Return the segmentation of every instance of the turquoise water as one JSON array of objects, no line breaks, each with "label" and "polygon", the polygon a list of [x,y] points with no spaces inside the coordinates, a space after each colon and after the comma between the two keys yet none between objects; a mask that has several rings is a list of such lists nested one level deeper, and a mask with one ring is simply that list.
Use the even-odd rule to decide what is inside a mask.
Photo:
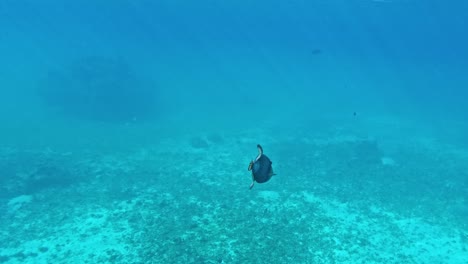
[{"label": "turquoise water", "polygon": [[[84,1],[78,2],[18,0],[0,2],[0,263],[468,263],[468,89],[468,40],[466,36],[468,3],[464,1],[377,0],[285,1],[202,1]],[[253,175],[246,168],[257,155],[257,144],[261,144],[276,173],[267,183],[257,183],[249,190]]]}]

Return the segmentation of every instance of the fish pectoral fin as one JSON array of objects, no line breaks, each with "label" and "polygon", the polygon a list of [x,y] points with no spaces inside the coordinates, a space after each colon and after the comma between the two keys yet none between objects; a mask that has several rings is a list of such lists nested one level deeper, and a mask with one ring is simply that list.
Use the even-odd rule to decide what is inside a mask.
[{"label": "fish pectoral fin", "polygon": [[254,163],[255,162],[251,161],[248,167],[248,171],[251,171]]}]

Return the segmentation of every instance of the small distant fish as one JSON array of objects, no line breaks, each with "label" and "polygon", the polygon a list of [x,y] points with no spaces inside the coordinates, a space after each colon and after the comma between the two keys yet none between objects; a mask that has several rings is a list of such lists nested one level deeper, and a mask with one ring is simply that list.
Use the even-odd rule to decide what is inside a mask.
[{"label": "small distant fish", "polygon": [[322,50],[317,48],[313,49],[312,48],[311,54],[314,55],[318,55],[322,53]]}]

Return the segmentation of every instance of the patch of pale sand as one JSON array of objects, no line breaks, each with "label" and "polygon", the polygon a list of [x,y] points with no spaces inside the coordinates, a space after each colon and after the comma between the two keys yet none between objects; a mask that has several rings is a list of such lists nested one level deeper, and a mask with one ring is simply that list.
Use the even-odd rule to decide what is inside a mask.
[{"label": "patch of pale sand", "polygon": [[20,195],[9,200],[7,204],[8,210],[10,212],[14,212],[18,210],[24,205],[30,203],[33,199],[34,198],[30,195]]},{"label": "patch of pale sand", "polygon": [[201,178],[199,181],[204,184],[208,186],[209,187],[214,187],[212,186],[221,187],[222,185],[222,183],[209,178]]},{"label": "patch of pale sand", "polygon": [[411,246],[402,248],[402,251],[409,255],[419,256],[420,263],[434,263],[439,262],[456,264],[457,263],[468,263],[468,255],[467,246],[461,238],[468,236],[468,233],[458,230],[444,228],[426,223],[423,219],[417,218],[404,218],[400,219],[394,219],[394,223],[399,227],[404,234],[408,234],[413,238]]},{"label": "patch of pale sand", "polygon": [[304,191],[302,192],[303,198],[304,200],[309,203],[318,203],[322,200],[320,198],[316,196],[312,193],[310,192]]},{"label": "patch of pale sand", "polygon": [[[324,228],[334,232],[323,232],[331,235],[330,240],[334,241],[336,248],[332,251],[338,261],[355,261],[360,262],[369,260],[368,256],[372,255],[392,261],[411,260],[416,260],[421,263],[445,263],[449,264],[468,263],[468,254],[467,247],[462,238],[468,236],[468,232],[427,223],[424,219],[403,217],[374,205],[370,206],[370,210],[366,213],[350,207],[347,203],[321,198],[309,192],[302,192],[302,199],[308,203],[318,203],[322,215],[333,219],[334,226]],[[368,241],[366,246],[355,245],[355,241]]]},{"label": "patch of pale sand", "polygon": [[[186,169],[183,176],[192,177],[191,175],[198,175],[192,178],[209,187],[221,187],[227,183],[225,182],[235,182],[236,179],[242,179],[243,177],[250,176],[248,170],[242,171],[238,170],[239,162],[240,159],[231,153],[227,153],[215,150],[208,157],[203,160],[198,162],[195,166],[187,166],[187,171]],[[248,165],[248,161],[244,161],[246,162],[246,168]],[[247,186],[249,183],[247,179]],[[217,173],[212,173],[214,171]]]},{"label": "patch of pale sand", "polygon": [[381,160],[381,164],[384,166],[394,166],[396,164],[394,160],[392,158],[388,157],[382,157]]},{"label": "patch of pale sand", "polygon": [[[83,263],[109,261],[110,256],[109,252],[123,256],[127,259],[135,260],[137,254],[131,251],[130,246],[125,243],[125,239],[131,232],[131,228],[125,218],[120,221],[110,221],[108,217],[117,211],[98,208],[89,211],[78,217],[72,222],[61,226],[43,227],[53,229],[53,235],[39,239],[33,240],[24,240],[19,246],[12,248],[0,248],[0,255],[11,256],[20,252],[26,255],[35,254],[26,259],[32,263]],[[129,205],[124,205],[127,207],[121,210],[129,210]],[[41,252],[40,248],[48,248]]]},{"label": "patch of pale sand", "polygon": [[272,201],[272,202],[276,201],[280,198],[280,194],[278,192],[272,191],[262,191],[258,192],[257,196],[262,199],[266,201]]}]

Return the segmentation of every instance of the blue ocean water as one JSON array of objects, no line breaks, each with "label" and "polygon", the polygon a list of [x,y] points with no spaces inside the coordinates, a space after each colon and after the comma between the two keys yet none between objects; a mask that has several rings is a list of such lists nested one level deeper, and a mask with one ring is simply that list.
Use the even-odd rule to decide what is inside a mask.
[{"label": "blue ocean water", "polygon": [[[467,108],[468,88],[468,1],[377,0],[243,1],[54,1],[0,1],[0,263],[468,263],[468,112]],[[257,144],[261,144],[276,173],[268,182],[249,187],[253,179],[247,165],[258,155]]]}]

